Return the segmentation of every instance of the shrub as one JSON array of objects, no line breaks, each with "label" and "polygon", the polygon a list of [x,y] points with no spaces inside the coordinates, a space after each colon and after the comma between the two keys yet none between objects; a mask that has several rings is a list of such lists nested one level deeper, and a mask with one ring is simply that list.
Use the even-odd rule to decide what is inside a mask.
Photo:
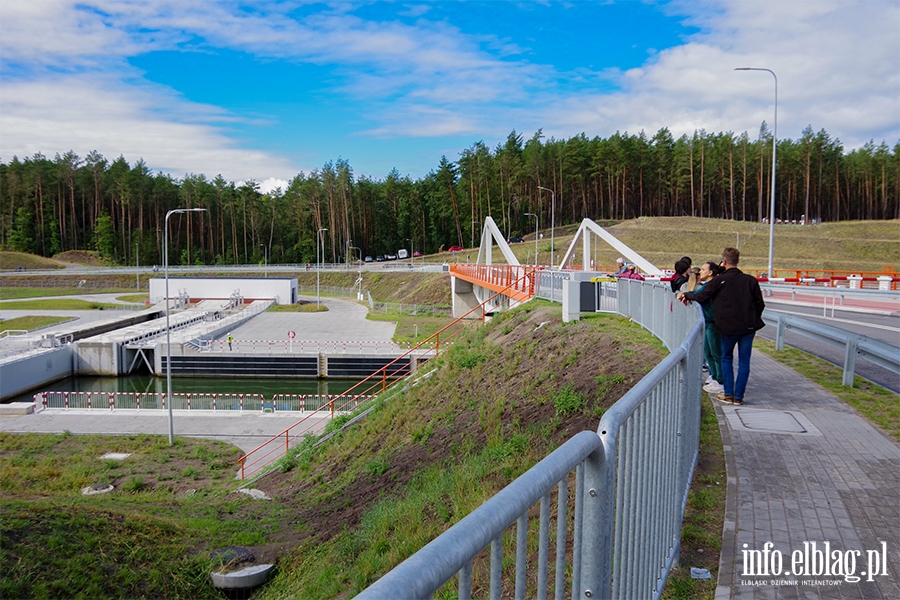
[{"label": "shrub", "polygon": [[579,412],[584,408],[586,402],[584,396],[574,390],[572,384],[570,384],[560,389],[559,389],[553,400],[557,415],[564,416]]}]

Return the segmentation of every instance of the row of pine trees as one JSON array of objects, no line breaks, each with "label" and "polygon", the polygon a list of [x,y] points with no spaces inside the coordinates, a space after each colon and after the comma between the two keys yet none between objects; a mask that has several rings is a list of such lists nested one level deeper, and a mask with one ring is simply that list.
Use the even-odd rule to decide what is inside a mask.
[{"label": "row of pine trees", "polygon": [[[476,244],[484,218],[491,215],[507,236],[518,236],[549,227],[552,212],[557,227],[586,219],[617,220],[646,216],[697,216],[758,222],[767,216],[771,190],[772,134],[764,122],[756,139],[746,134],[696,132],[676,139],[665,127],[649,138],[644,132],[589,138],[583,134],[567,139],[545,139],[540,131],[527,140],[514,131],[492,150],[481,141],[462,151],[454,162],[444,156],[434,170],[416,181],[393,170],[382,180],[355,174],[347,161],[339,160],[294,177],[285,188],[263,193],[256,182],[236,183],[192,173],[179,179],[150,170],[142,159],[131,165],[122,155],[111,162],[95,150],[82,157],[71,151],[50,159],[41,154],[0,164],[0,247],[47,256],[70,250],[94,250],[118,264],[162,264],[164,218],[173,208],[206,208],[207,212],[181,214],[170,218],[170,264],[249,264],[267,259],[273,263],[308,263],[316,260],[318,232],[325,262],[396,252],[400,247],[432,253],[455,245],[470,247]],[[893,219],[900,217],[900,141],[892,147],[872,142],[849,152],[826,132],[806,129],[799,140],[778,140],[776,181],[777,219],[819,221]]]}]

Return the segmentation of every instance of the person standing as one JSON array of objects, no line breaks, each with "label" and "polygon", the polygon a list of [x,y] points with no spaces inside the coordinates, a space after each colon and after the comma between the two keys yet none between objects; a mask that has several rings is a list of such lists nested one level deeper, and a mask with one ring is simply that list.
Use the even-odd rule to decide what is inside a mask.
[{"label": "person standing", "polygon": [[681,288],[688,280],[688,274],[692,265],[692,261],[690,257],[685,256],[678,260],[674,265],[675,276],[670,280],[670,284],[672,292],[677,294]]},{"label": "person standing", "polygon": [[227,338],[227,342],[229,347],[230,352],[232,349],[232,344],[234,339],[232,334],[229,334]]},{"label": "person standing", "polygon": [[[702,388],[712,394],[718,394],[724,392],[721,361],[721,348],[719,336],[715,327],[714,309],[712,300],[700,303],[705,322],[704,337],[704,357],[709,370],[709,379]],[[692,282],[695,278],[692,267],[692,273],[687,285],[687,291],[700,292],[712,278],[720,272],[720,267],[713,261],[707,261],[697,270],[696,279],[699,285],[693,286]]]},{"label": "person standing", "polygon": [[[755,277],[744,273],[738,267],[740,254],[737,249],[728,247],[724,250],[722,255],[725,271],[713,278],[700,291],[678,293],[677,298],[682,301],[696,301],[702,303],[712,300],[715,326],[721,343],[723,391],[716,396],[717,400],[729,404],[742,405],[750,371],[750,359],[755,332],[764,327],[762,315],[765,305],[759,284]],[[736,346],[738,351],[738,367],[736,378],[734,372],[734,350]]]}]

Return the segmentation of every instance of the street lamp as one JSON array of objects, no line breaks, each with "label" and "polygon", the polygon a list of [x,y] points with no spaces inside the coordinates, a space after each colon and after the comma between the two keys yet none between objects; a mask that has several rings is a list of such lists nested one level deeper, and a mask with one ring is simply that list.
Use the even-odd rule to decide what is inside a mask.
[{"label": "street lamp", "polygon": [[170,216],[177,213],[196,212],[206,212],[205,208],[193,208],[189,209],[175,209],[167,212],[164,223],[164,262],[166,314],[166,388],[168,409],[169,427],[169,446],[174,445],[174,428],[172,403],[170,329],[169,290],[168,265],[168,221]]},{"label": "street lamp", "polygon": [[322,239],[321,246],[322,244],[322,256],[324,253],[324,242],[323,238],[322,233],[329,230],[326,228],[320,228],[317,233],[317,304],[317,311],[320,310],[320,270],[321,260],[319,252],[320,239]]},{"label": "street lamp", "polygon": [[414,259],[414,251],[413,242],[411,238],[405,238],[407,239],[405,240],[410,242],[410,248],[409,253],[410,251],[409,261],[411,266],[413,265]]},{"label": "street lamp", "polygon": [[539,219],[538,215],[534,213],[525,213],[525,216],[532,216],[536,219],[535,232],[535,266],[539,265],[538,264],[538,239]]},{"label": "street lamp", "polygon": [[553,190],[541,186],[537,186],[539,189],[551,192],[552,203],[551,214],[551,262],[550,260],[551,269],[554,265],[555,239],[554,237],[555,217],[555,193]]},{"label": "street lamp", "polygon": [[261,245],[259,246],[264,248],[264,278],[267,277],[267,246],[264,244],[258,244]]},{"label": "street lamp", "polygon": [[771,182],[770,219],[769,249],[767,277],[770,278],[774,277],[773,266],[774,241],[775,205],[776,189],[775,191],[776,173],[777,141],[777,104],[778,100],[777,87],[777,76],[771,69],[763,68],[741,67],[743,68],[735,68],[736,71],[765,71],[770,73],[774,77],[775,91],[774,120],[773,127],[773,152]]},{"label": "street lamp", "polygon": [[139,276],[140,271],[139,270],[139,246],[136,242],[135,247],[136,269],[137,270],[136,275],[136,288],[139,292],[140,289]]}]

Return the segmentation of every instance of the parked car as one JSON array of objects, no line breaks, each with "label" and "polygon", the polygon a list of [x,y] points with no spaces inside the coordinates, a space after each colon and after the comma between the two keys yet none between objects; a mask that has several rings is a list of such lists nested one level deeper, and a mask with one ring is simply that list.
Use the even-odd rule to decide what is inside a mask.
[{"label": "parked car", "polygon": [[385,257],[382,255],[377,255],[375,260],[378,262],[382,262],[385,261]]},{"label": "parked car", "polygon": [[408,258],[408,250],[404,249],[399,249],[397,253],[398,258],[400,259],[404,259]]},{"label": "parked car", "polygon": [[423,254],[419,251],[414,251],[413,256],[416,257],[421,257],[422,255]]},{"label": "parked car", "polygon": [[388,261],[392,261],[397,259],[397,255],[393,254],[390,254],[386,256],[386,258]]},{"label": "parked car", "polygon": [[368,262],[373,262],[373,257],[371,256],[366,256],[364,260],[366,261],[364,262],[370,263]]},{"label": "parked car", "polygon": [[458,245],[453,245],[455,246],[451,246],[448,250],[450,252],[456,252],[461,251],[464,249],[463,247]]},{"label": "parked car", "polygon": [[524,239],[520,237],[512,237],[507,239],[508,244],[509,243],[517,243],[524,242]]}]

